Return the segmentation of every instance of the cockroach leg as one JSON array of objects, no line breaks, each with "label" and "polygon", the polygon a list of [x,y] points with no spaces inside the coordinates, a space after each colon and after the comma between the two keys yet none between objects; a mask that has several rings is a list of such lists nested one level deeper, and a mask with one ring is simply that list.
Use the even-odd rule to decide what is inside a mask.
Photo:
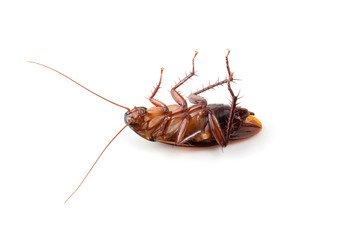
[{"label": "cockroach leg", "polygon": [[184,137],[188,127],[190,120],[190,119],[189,115],[186,115],[182,121],[179,127],[179,131],[178,131],[175,144],[178,145],[183,141]]},{"label": "cockroach leg", "polygon": [[233,122],[234,119],[237,102],[238,96],[235,96],[231,88],[230,83],[233,78],[233,73],[231,72],[229,77],[228,84],[228,89],[230,93],[231,97],[231,105],[230,112],[228,120],[228,122],[226,130],[225,147],[228,143],[230,138]]},{"label": "cockroach leg", "polygon": [[226,66],[228,73],[229,77],[231,73],[229,65],[228,57],[230,53],[230,49],[226,49],[228,50],[228,52],[226,56]]},{"label": "cockroach leg", "polygon": [[153,92],[149,98],[150,102],[156,106],[157,107],[162,107],[164,110],[164,119],[162,123],[153,131],[151,135],[152,139],[154,139],[160,136],[164,133],[166,125],[170,118],[169,119],[168,114],[169,110],[167,105],[162,102],[158,100],[154,99],[154,97],[158,91],[160,87],[162,80],[163,72],[164,68],[161,68],[161,73],[159,82],[156,86]]},{"label": "cockroach leg", "polygon": [[210,130],[216,141],[220,146],[224,147],[226,146],[225,139],[223,134],[219,123],[216,117],[213,113],[208,110],[208,118]]},{"label": "cockroach leg", "polygon": [[204,128],[206,125],[206,124],[199,130],[195,132],[184,138],[186,132],[189,124],[189,115],[186,115],[180,125],[179,130],[176,141],[176,145],[182,145],[190,141],[199,135],[204,132]]},{"label": "cockroach leg", "polygon": [[180,145],[184,144],[190,141],[199,135],[204,131],[202,130],[198,130],[198,131],[188,136],[178,143]]},{"label": "cockroach leg", "polygon": [[155,99],[154,98],[160,87],[162,80],[163,72],[164,68],[161,68],[161,73],[159,82],[156,86],[150,97],[149,96],[149,101],[154,105],[157,107],[161,107],[164,108],[165,111],[168,112],[168,108],[167,105],[160,101]]},{"label": "cockroach leg", "polygon": [[[206,101],[203,97],[199,98],[201,96],[198,96],[199,94],[214,88],[218,86],[222,85],[226,83],[228,84],[228,88],[231,81],[234,81],[233,76],[232,78],[231,73],[229,65],[228,57],[230,53],[230,51],[228,48],[228,52],[226,56],[226,67],[228,72],[229,78],[222,81],[217,81],[217,82],[197,91],[193,93],[188,97],[190,102],[194,104],[201,104],[206,103]],[[232,92],[231,88],[230,91]]]},{"label": "cockroach leg", "polygon": [[195,50],[195,54],[192,60],[192,71],[183,79],[176,84],[171,90],[171,94],[173,98],[176,102],[176,103],[180,105],[182,109],[186,109],[187,107],[187,103],[184,97],[180,96],[182,95],[176,91],[176,89],[188,80],[195,75],[195,66],[194,62],[196,55],[197,57],[198,52],[196,51]]},{"label": "cockroach leg", "polygon": [[207,100],[203,97],[200,96],[193,93],[191,94],[190,94],[188,98],[191,103],[200,105],[205,106],[207,105]]},{"label": "cockroach leg", "polygon": [[[177,142],[177,145],[182,145],[192,140],[198,136],[206,131],[206,127],[208,127],[208,126],[207,122],[203,123],[202,125],[201,120],[198,116],[198,125],[200,129],[197,131],[193,133],[186,137],[183,136],[186,131],[188,126],[188,123],[185,124],[187,124],[186,129],[184,129],[183,133],[180,133],[183,135],[182,137],[182,141],[179,137],[180,134],[179,132],[178,138],[179,138],[179,142]],[[207,114],[206,113],[205,109],[204,111],[199,112],[199,115]],[[184,120],[182,121],[184,122],[180,123],[185,125]],[[189,117],[188,115],[184,118],[188,118]]]},{"label": "cockroach leg", "polygon": [[217,82],[206,87],[195,92],[190,94],[188,97],[189,101],[194,104],[197,104],[205,106],[207,105],[207,100],[203,97],[199,96],[199,94],[209,90],[216,87],[224,84],[229,82],[229,80],[232,81],[235,79],[226,79],[222,81],[217,81]]},{"label": "cockroach leg", "polygon": [[163,120],[159,126],[153,131],[151,135],[152,139],[156,139],[158,137],[163,135],[166,127],[167,125],[167,124],[171,118],[172,117],[168,117],[167,113],[164,114],[166,114]]},{"label": "cockroach leg", "polygon": [[210,86],[204,87],[204,88],[197,91],[191,94],[192,95],[198,95],[204,92],[214,88],[218,86],[222,85],[228,82],[228,79],[224,79],[226,80],[218,81],[216,83],[208,85]]},{"label": "cockroach leg", "polygon": [[228,48],[228,53],[226,56],[226,66],[229,76],[227,84],[229,92],[231,96],[231,105],[230,112],[227,125],[226,131],[225,146],[228,144],[230,137],[233,124],[238,97],[238,94],[236,97],[232,90],[230,83],[233,79],[233,77],[234,73],[230,71],[229,62],[228,57],[230,53],[230,51]]}]

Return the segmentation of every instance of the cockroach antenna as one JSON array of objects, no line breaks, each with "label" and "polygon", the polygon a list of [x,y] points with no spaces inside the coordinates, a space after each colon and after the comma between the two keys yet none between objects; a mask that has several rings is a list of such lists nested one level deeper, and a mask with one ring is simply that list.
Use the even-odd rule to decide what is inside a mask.
[{"label": "cockroach antenna", "polygon": [[108,147],[115,139],[127,126],[131,124],[131,122],[129,122],[116,134],[106,146],[98,157],[89,170],[81,182],[78,186],[71,194],[66,200],[65,203],[74,195],[83,183],[90,173],[102,155]]},{"label": "cockroach antenna", "polygon": [[67,78],[73,82],[86,90],[99,97],[115,105],[125,109],[126,109],[129,113],[130,109],[126,107],[109,100],[94,92],[77,82],[66,75],[57,70],[43,64],[37,63],[38,62],[28,61],[29,63],[33,63],[44,67],[54,71]]},{"label": "cockroach antenna", "polygon": [[[82,85],[66,75],[57,70],[47,66],[46,65],[31,61],[29,61],[29,63],[33,63],[45,67],[58,73],[67,78],[76,84],[93,94],[115,105],[125,109],[129,112],[130,112],[130,109],[126,107],[109,100],[94,92]],[[108,147],[113,141],[126,127],[132,123],[133,122],[129,121],[111,140],[106,146],[96,160],[81,182],[72,194],[66,199],[65,203],[74,195],[83,183],[90,173],[102,155]]]}]

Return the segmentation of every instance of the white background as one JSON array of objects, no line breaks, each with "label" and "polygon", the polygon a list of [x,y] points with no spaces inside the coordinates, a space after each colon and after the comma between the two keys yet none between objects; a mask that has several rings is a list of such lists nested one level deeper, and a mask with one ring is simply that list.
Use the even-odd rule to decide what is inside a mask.
[{"label": "white background", "polygon": [[[360,239],[360,162],[359,146],[360,18],[358,1],[113,1],[32,1],[2,1],[0,5],[0,60],[1,100],[0,235],[0,239],[207,239]],[[198,149],[181,148],[145,141],[127,128],[109,147],[83,186],[66,205],[64,201],[81,180],[103,148],[122,126],[125,111],[85,91],[55,72],[26,61],[32,60],[54,67],[101,95],[126,106],[151,106],[147,99],[158,80],[161,66],[165,68],[163,85],[157,97],[168,104],[173,104],[169,91],[179,77],[190,71],[194,50],[200,51],[196,61],[198,76],[180,88],[185,96],[208,82],[226,78],[225,57],[227,47],[231,49],[230,65],[239,81],[233,91],[241,91],[241,105],[255,112],[263,124],[263,131],[255,137],[222,149],[218,147]],[[222,87],[203,95],[212,103],[229,102],[229,93]]]}]

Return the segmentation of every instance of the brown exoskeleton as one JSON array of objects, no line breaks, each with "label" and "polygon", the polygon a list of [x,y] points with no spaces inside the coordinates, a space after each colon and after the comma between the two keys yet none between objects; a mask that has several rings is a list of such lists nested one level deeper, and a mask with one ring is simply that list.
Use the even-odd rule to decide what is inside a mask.
[{"label": "brown exoskeleton", "polygon": [[[257,134],[262,128],[262,124],[258,119],[254,117],[254,113],[237,106],[238,95],[235,95],[231,87],[231,83],[234,79],[233,74],[230,70],[228,58],[230,52],[229,49],[226,58],[226,66],[228,74],[228,79],[223,80],[202,89],[191,94],[188,99],[193,105],[188,107],[187,100],[176,90],[183,84],[195,75],[195,67],[194,60],[198,53],[196,51],[192,61],[192,70],[187,76],[176,84],[171,90],[171,94],[177,105],[167,105],[160,101],[154,98],[160,87],[164,68],[162,68],[159,82],[149,98],[149,100],[155,107],[148,108],[142,107],[135,107],[131,110],[126,107],[113,102],[93,92],[62,73],[47,66],[34,62],[32,62],[48,68],[59,73],[90,92],[107,101],[127,110],[125,114],[125,125],[107,145],[92,166],[82,181],[76,189],[65,202],[77,191],[91,171],[103,153],[111,143],[121,132],[125,127],[129,126],[139,135],[147,140],[154,141],[180,146],[195,146],[200,147],[214,145],[218,144],[222,147],[226,147],[230,141],[247,138]],[[231,105],[217,104],[207,104],[207,100],[199,95],[208,90],[226,83],[231,97]]]},{"label": "brown exoskeleton", "polygon": [[[226,57],[226,65],[229,77],[225,80],[216,83],[191,94],[188,98],[193,105],[188,108],[187,101],[177,92],[177,88],[195,75],[194,62],[197,52],[193,58],[193,67],[191,72],[171,89],[171,95],[178,105],[171,105],[169,106],[154,98],[161,85],[163,69],[161,71],[160,81],[155,88],[149,99],[155,107],[147,109],[144,107],[137,107],[125,113],[125,121],[137,134],[146,139],[152,141],[156,141],[179,146],[197,146],[199,147],[217,144],[225,148],[230,140],[243,139],[257,134],[261,129],[261,124],[259,120],[254,117],[254,113],[249,111],[245,108],[237,107],[238,96],[234,95],[230,85],[233,80],[233,74],[230,70],[228,59],[229,51]],[[226,83],[232,100],[231,105],[215,104],[207,104],[207,100],[198,94]]]}]

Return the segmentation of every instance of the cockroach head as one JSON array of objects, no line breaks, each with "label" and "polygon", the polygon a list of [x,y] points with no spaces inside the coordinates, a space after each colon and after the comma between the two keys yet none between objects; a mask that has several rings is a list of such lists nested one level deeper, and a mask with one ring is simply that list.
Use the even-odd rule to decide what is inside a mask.
[{"label": "cockroach head", "polygon": [[138,124],[142,121],[144,117],[147,113],[147,109],[144,107],[133,107],[135,108],[130,111],[126,112],[124,116],[125,123],[127,124],[131,121],[130,126],[133,126]]}]

